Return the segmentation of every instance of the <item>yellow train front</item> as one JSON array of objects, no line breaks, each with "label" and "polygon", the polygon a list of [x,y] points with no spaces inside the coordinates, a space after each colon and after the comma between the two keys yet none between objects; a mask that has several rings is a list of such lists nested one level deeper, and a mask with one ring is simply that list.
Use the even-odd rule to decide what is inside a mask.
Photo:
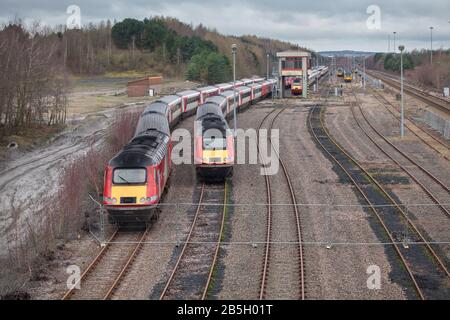
[{"label": "yellow train front", "polygon": [[293,81],[293,82],[291,86],[291,94],[294,95],[301,95],[303,90],[302,91],[302,86],[301,79],[297,78]]},{"label": "yellow train front", "polygon": [[195,130],[195,146],[194,148],[196,173],[201,180],[208,181],[222,181],[228,176],[232,174],[234,159],[234,139],[231,131],[223,114],[221,107],[217,104],[208,102],[198,107],[196,118],[194,132]]},{"label": "yellow train front", "polygon": [[352,72],[350,72],[346,71],[344,74],[344,81],[347,82],[352,82],[353,78]]},{"label": "yellow train front", "polygon": [[338,68],[336,73],[337,77],[343,77],[344,75],[344,70],[342,68]]}]

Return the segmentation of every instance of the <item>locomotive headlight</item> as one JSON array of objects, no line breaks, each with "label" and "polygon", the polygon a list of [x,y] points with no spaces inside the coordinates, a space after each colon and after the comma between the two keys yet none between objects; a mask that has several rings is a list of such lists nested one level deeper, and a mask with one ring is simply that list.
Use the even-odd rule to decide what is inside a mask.
[{"label": "locomotive headlight", "polygon": [[117,199],[116,198],[112,198],[111,201],[113,204],[117,203]]},{"label": "locomotive headlight", "polygon": [[146,198],[145,197],[141,197],[143,198],[140,198],[140,203],[145,203],[146,202]]}]

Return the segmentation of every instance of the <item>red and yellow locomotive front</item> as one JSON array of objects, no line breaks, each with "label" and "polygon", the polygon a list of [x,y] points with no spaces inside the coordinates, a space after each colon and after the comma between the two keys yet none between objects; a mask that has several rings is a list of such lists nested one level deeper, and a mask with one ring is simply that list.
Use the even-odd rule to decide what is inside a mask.
[{"label": "red and yellow locomotive front", "polygon": [[232,172],[234,161],[234,138],[232,133],[228,126],[226,121],[221,112],[220,108],[212,104],[201,106],[197,114],[197,119],[195,125],[195,144],[194,149],[195,157],[194,157],[197,174],[201,177],[208,180],[222,180]]},{"label": "red and yellow locomotive front", "polygon": [[170,156],[172,145],[169,135],[156,130],[151,130],[137,136],[128,144],[110,161],[106,169],[104,177],[104,184],[103,203],[113,221],[119,222],[138,221],[146,222],[151,219],[160,200],[170,174],[171,165]]}]

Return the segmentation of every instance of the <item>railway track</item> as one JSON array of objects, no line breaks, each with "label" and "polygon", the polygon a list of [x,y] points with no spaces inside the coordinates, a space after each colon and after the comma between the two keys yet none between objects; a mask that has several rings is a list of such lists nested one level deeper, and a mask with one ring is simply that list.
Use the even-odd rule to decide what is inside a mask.
[{"label": "railway track", "polygon": [[[407,84],[404,84],[404,92],[420,100],[425,103],[449,114],[450,114],[450,103],[445,99],[438,97],[434,96],[427,92]],[[366,72],[371,76],[379,79],[398,90],[400,90],[400,81],[391,77],[387,77],[386,75],[381,74],[377,72]]]},{"label": "railway track", "polygon": [[[275,152],[281,166],[288,187],[292,205],[293,213],[290,220],[286,220],[283,212],[274,212],[274,207],[272,203],[272,190],[269,176],[266,173],[265,178],[267,197],[267,222],[266,237],[260,286],[259,299],[265,299],[269,293],[276,298],[281,298],[274,293],[281,285],[281,280],[288,274],[298,274],[298,298],[304,300],[306,295],[305,288],[305,279],[304,260],[302,234],[300,218],[294,189],[286,166],[280,156],[272,146],[272,142],[270,138],[269,139],[272,151]],[[290,224],[283,229],[285,232],[295,226],[295,237],[296,241],[291,243],[273,244],[274,233],[273,235],[274,225],[278,224],[282,225],[287,223]],[[268,130],[272,129],[276,119],[285,109],[274,109],[263,118],[258,129],[259,131],[267,119],[276,111],[277,112],[271,121]],[[277,263],[278,267],[270,265],[271,259],[283,260],[282,263]],[[259,141],[258,139],[258,152],[261,157]],[[288,262],[289,256],[291,261]],[[268,172],[264,166],[265,171]]]},{"label": "railway track", "polygon": [[123,277],[127,272],[144,244],[149,228],[147,228],[143,231],[133,232],[123,232],[116,230],[105,246],[86,269],[82,274],[79,281],[80,289],[73,288],[67,291],[62,299],[67,300],[73,299],[76,300],[106,300],[111,298],[119,285]]},{"label": "railway track", "polygon": [[[405,121],[405,127],[419,139],[447,160],[450,161],[450,155],[449,146],[444,142],[435,137],[431,134],[419,126],[415,125],[413,119],[407,116],[404,117],[412,124],[410,125]],[[394,113],[391,108],[395,110],[399,113],[397,109],[393,104],[380,94],[374,91],[374,96],[380,103],[383,106],[400,122],[400,116]],[[433,141],[429,141],[430,138]]]},{"label": "railway track", "polygon": [[224,228],[227,206],[227,187],[226,182],[221,185],[209,185],[204,183],[201,185],[200,196],[194,217],[188,234],[176,263],[160,295],[160,300],[167,299],[206,299],[213,280],[213,276],[219,254]]},{"label": "railway track", "polygon": [[394,250],[400,260],[410,284],[420,299],[448,299],[450,295],[450,274],[448,270],[448,264],[427,241],[425,237],[419,230],[402,207],[392,197],[377,180],[331,137],[323,122],[323,109],[316,106],[309,111],[308,122],[309,130],[319,145],[330,159],[336,164],[349,179],[368,206],[375,219],[384,232],[383,236]]},{"label": "railway track", "polygon": [[[450,188],[443,182],[424,167],[418,163],[411,157],[396,146],[375,127],[370,121],[366,115],[357,97],[356,93],[352,90],[353,95],[357,106],[357,109],[363,120],[371,129],[375,134],[385,142],[385,146],[375,140],[364,127],[362,123],[358,118],[354,107],[351,107],[352,114],[359,128],[380,151],[390,159],[403,171],[415,181],[419,186],[449,219],[450,217],[450,212],[446,206],[447,204],[446,200],[450,197]],[[427,185],[432,187],[426,187],[422,181],[427,181]],[[395,155],[394,154],[400,155],[400,158]],[[439,201],[440,198],[445,201]],[[391,149],[391,152],[386,151]]]}]

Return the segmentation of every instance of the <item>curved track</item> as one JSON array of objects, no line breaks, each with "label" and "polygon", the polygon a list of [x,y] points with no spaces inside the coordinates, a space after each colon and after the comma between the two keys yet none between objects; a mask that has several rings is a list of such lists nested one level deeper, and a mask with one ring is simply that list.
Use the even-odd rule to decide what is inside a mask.
[{"label": "curved track", "polygon": [[[377,180],[340,146],[331,136],[325,127],[322,117],[322,111],[315,107],[310,111],[308,122],[310,131],[319,145],[324,151],[341,169],[362,196],[384,231],[407,273],[416,292],[420,299],[435,299],[448,298],[450,294],[450,274],[446,265],[424,236],[418,229],[405,211],[392,197]],[[398,239],[397,234],[400,230],[404,230],[407,225],[408,234],[413,238],[413,244],[408,245],[406,239]]]},{"label": "curved track", "polygon": [[370,127],[385,143],[402,156],[402,160],[407,160],[408,164],[403,164],[377,142],[362,125],[355,113],[355,108],[351,107],[352,114],[358,126],[377,148],[413,179],[431,199],[432,201],[436,203],[444,214],[450,219],[450,213],[446,207],[438,200],[436,195],[428,188],[421,181],[418,173],[413,173],[413,169],[418,169],[425,174],[424,178],[428,177],[433,182],[442,190],[443,199],[447,199],[450,195],[450,191],[449,187],[425,168],[412,159],[409,155],[402,151],[385,137],[368,119],[354,91],[352,91],[360,114],[361,114],[363,119]]},{"label": "curved track", "polygon": [[[407,116],[404,117],[412,123],[414,127],[413,128],[405,122],[405,127],[418,138],[436,152],[441,155],[447,160],[450,161],[450,154],[448,145],[444,142],[434,136],[419,126],[414,124],[414,120]],[[394,105],[384,97],[380,94],[374,91],[374,96],[380,103],[382,105],[400,122],[400,116],[394,113],[391,109],[392,108],[399,112]],[[428,138],[433,140],[431,144],[430,141],[427,141]],[[424,137],[420,136],[422,135],[417,132],[423,133]],[[417,127],[418,130],[413,129]]]},{"label": "curved track", "polygon": [[[404,92],[428,104],[429,105],[434,107],[449,114],[450,112],[450,103],[445,99],[432,95],[429,93],[406,83],[404,85]],[[378,72],[366,72],[370,75],[383,81],[389,85],[399,90],[400,90],[400,81],[394,78],[385,75]]]}]

